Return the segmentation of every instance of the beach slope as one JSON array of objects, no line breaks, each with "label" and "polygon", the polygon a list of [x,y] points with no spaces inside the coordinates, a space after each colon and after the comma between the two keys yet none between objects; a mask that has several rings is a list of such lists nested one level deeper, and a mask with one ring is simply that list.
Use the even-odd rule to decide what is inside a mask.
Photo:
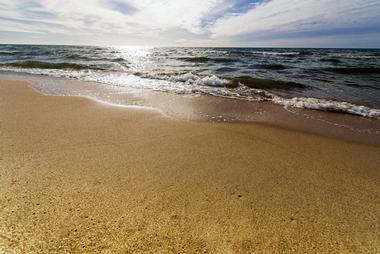
[{"label": "beach slope", "polygon": [[180,121],[165,117],[155,111],[107,106],[85,98],[49,96],[42,95],[23,82],[0,81],[0,252],[33,253],[248,253],[260,251],[318,253],[325,252],[380,253],[380,147],[351,143],[304,133],[255,124],[190,122]]}]

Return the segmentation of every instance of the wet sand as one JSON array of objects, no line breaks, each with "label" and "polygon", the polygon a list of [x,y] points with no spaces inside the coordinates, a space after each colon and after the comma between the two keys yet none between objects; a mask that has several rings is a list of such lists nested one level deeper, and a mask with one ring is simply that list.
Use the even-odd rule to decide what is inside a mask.
[{"label": "wet sand", "polygon": [[44,96],[22,82],[0,80],[0,252],[33,253],[215,253],[289,252],[318,253],[324,252],[378,253],[380,249],[380,147],[355,143],[258,124],[238,123],[218,123],[183,121],[165,117],[155,111],[107,106],[88,99],[72,97]]},{"label": "wet sand", "polygon": [[223,97],[197,94],[178,94],[171,92],[154,91],[147,89],[112,86],[95,82],[86,82],[78,80],[37,75],[32,75],[17,73],[0,73],[0,80],[22,80],[28,82],[41,93],[48,95],[80,96],[97,100],[101,102],[117,105],[130,105],[140,107],[157,109],[165,115],[181,120],[190,121],[233,122],[258,123],[330,137],[358,143],[376,145],[380,146],[380,119],[360,117],[348,114],[321,111],[317,110],[299,109],[278,105],[271,102],[238,100]]}]

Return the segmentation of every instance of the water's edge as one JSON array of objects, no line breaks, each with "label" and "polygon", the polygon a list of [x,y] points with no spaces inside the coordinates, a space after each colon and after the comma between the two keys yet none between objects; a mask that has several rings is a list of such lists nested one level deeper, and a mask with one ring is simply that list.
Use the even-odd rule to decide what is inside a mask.
[{"label": "water's edge", "polygon": [[153,110],[165,116],[181,120],[194,121],[229,122],[240,122],[266,124],[270,126],[311,133],[334,138],[342,139],[348,141],[374,145],[380,145],[380,120],[365,118],[342,114],[294,108],[284,108],[270,102],[260,102],[242,101],[205,95],[182,95],[139,89],[120,89],[116,92],[109,87],[98,83],[78,81],[31,75],[10,74],[6,75],[2,74],[0,79],[7,80],[20,80],[29,82],[36,89],[40,92],[47,95],[70,96],[78,96],[88,98],[110,106],[125,107]]}]

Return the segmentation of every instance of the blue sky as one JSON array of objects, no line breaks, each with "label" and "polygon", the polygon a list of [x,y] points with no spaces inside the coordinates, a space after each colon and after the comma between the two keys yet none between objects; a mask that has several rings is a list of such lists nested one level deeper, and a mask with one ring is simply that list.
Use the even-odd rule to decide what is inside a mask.
[{"label": "blue sky", "polygon": [[0,43],[70,44],[156,46],[236,46],[271,47],[380,47],[380,0],[227,0],[86,0],[0,0]]}]

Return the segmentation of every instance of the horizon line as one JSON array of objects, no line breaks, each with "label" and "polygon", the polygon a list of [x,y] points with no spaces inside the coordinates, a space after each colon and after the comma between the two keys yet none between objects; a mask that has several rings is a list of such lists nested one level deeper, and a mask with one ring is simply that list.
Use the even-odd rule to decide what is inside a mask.
[{"label": "horizon line", "polygon": [[161,46],[156,46],[150,45],[152,46],[142,45],[99,45],[93,44],[95,45],[87,44],[54,44],[34,43],[0,43],[1,46],[6,45],[30,46],[71,46],[76,47],[74,46],[91,47],[130,47],[153,48],[258,48],[289,49],[380,49],[380,47],[294,47],[290,46],[286,47],[274,46],[175,46],[171,45]]}]

